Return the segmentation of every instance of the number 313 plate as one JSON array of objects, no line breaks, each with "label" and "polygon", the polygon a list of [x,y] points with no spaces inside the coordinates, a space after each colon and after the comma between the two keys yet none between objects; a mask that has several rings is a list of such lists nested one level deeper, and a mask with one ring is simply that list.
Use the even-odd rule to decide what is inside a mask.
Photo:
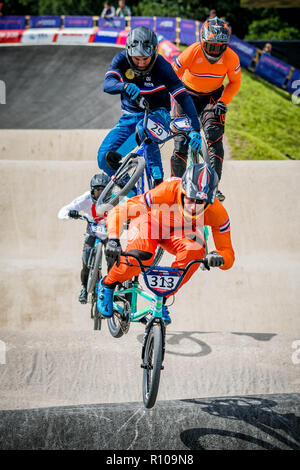
[{"label": "number 313 plate", "polygon": [[152,270],[146,274],[146,282],[151,290],[155,291],[161,294],[176,290],[177,287],[180,282],[181,278],[180,274],[174,271],[175,270],[170,271],[166,271]]}]

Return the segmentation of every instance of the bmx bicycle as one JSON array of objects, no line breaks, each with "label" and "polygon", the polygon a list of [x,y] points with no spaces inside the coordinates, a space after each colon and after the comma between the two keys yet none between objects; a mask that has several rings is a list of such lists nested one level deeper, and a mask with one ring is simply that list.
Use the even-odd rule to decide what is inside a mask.
[{"label": "bmx bicycle", "polygon": [[[144,139],[135,150],[124,157],[122,163],[120,163],[121,155],[114,152],[108,152],[106,159],[107,164],[116,172],[99,197],[96,206],[96,210],[98,214],[107,214],[114,207],[119,204],[124,197],[135,194],[142,194],[147,190],[145,180],[149,189],[153,189],[154,185],[149,165],[145,157],[145,149],[150,143],[163,144],[179,135],[183,135],[189,141],[188,133],[193,130],[189,120],[186,116],[173,119],[170,127],[162,119],[152,114],[148,103],[141,95],[135,100],[140,108],[144,110],[143,129]],[[189,156],[190,164],[199,162],[199,153],[192,151],[189,146]],[[157,265],[161,260],[163,253],[163,249],[159,246],[152,264]],[[200,155],[202,159],[209,159],[207,151],[207,143],[202,137],[203,147]],[[110,159],[111,154],[118,160],[116,166],[112,166]],[[130,193],[135,186],[135,192],[131,194]]]},{"label": "bmx bicycle", "polygon": [[[143,400],[145,408],[152,408],[155,404],[158,392],[161,372],[164,366],[166,326],[162,318],[162,313],[163,297],[173,293],[178,289],[188,271],[193,264],[198,263],[204,266],[204,269],[211,270],[206,259],[196,259],[192,261],[184,268],[177,268],[148,265],[143,264],[141,258],[137,256],[132,252],[126,252],[120,251],[120,255],[117,261],[117,265],[120,265],[120,256],[124,256],[128,266],[134,266],[129,262],[128,258],[134,258],[139,264],[147,290],[143,289],[140,285],[138,280],[138,276],[128,281],[126,281],[115,290],[113,301],[113,316],[108,319],[108,327],[111,334],[117,338],[121,337],[124,333],[128,333],[131,322],[140,322],[145,324],[145,331],[143,340],[141,357],[142,359],[143,377],[142,388]],[[146,299],[149,303],[140,309],[138,309],[137,304],[138,297]]]}]

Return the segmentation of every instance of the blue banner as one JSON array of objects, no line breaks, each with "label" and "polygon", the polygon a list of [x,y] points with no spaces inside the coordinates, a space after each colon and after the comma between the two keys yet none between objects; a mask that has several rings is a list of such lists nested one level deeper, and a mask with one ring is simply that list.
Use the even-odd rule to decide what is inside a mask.
[{"label": "blue banner", "polygon": [[29,23],[29,27],[32,28],[57,28],[61,27],[61,25],[62,21],[60,16],[30,16]]},{"label": "blue banner", "polygon": [[295,93],[299,98],[300,94],[300,71],[299,69],[295,69],[292,74],[289,80],[286,88],[289,93],[293,94]]},{"label": "blue banner", "polygon": [[281,61],[270,55],[263,53],[260,58],[258,63],[254,71],[257,75],[281,88],[284,84],[287,76],[291,68],[291,66]]},{"label": "blue banner", "polygon": [[93,18],[91,17],[85,16],[65,16],[64,21],[64,26],[66,27],[70,27],[77,28],[84,27],[86,28],[93,27]]},{"label": "blue banner", "polygon": [[150,28],[148,29],[153,29],[154,27],[154,21],[153,17],[131,17],[130,25],[131,29],[135,28],[139,26],[144,26]]},{"label": "blue banner", "polygon": [[189,20],[181,19],[180,26],[180,43],[183,44],[189,45],[195,42],[196,42],[196,22],[192,20]]},{"label": "blue banner", "polygon": [[176,40],[176,18],[158,17],[157,16],[156,23],[156,32],[161,34],[167,39],[173,42]]},{"label": "blue banner", "polygon": [[109,43],[111,43],[116,44],[119,36],[119,30],[113,29],[109,30],[105,28],[98,31],[97,32],[94,39],[94,42]]},{"label": "blue banner", "polygon": [[124,17],[113,17],[115,18],[107,19],[103,18],[99,18],[98,22],[98,26],[102,28],[103,29],[116,29],[120,31],[125,29],[126,25],[126,21]]},{"label": "blue banner", "polygon": [[235,36],[231,34],[229,45],[238,55],[240,59],[241,66],[246,67],[244,68],[249,68],[252,62],[252,61],[256,54],[257,49],[253,46],[250,44],[246,42],[241,40]]},{"label": "blue banner", "polygon": [[0,30],[12,30],[25,29],[26,23],[26,21],[25,16],[2,16],[4,17],[0,17]]}]

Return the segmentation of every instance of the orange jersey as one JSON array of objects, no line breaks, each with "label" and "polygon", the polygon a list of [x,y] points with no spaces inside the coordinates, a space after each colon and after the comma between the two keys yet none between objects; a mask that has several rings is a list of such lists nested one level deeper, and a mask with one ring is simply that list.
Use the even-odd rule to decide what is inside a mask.
[{"label": "orange jersey", "polygon": [[209,93],[221,87],[227,74],[229,82],[226,86],[221,99],[226,105],[231,101],[233,97],[240,89],[241,77],[240,61],[238,56],[233,50],[228,47],[218,62],[211,64],[206,58],[202,50],[200,42],[196,42],[185,49],[176,59],[172,64],[173,69],[186,86],[199,93]]},{"label": "orange jersey", "polygon": [[204,246],[204,225],[211,225],[214,240],[217,252],[224,257],[224,265],[220,268],[225,270],[230,268],[233,264],[234,260],[234,253],[231,242],[230,231],[230,223],[227,211],[220,202],[216,199],[213,205],[209,205],[202,215],[194,219],[187,214],[185,216],[181,209],[180,202],[181,195],[180,178],[171,178],[153,189],[140,196],[136,196],[121,204],[112,210],[107,219],[107,228],[109,238],[119,238],[124,223],[129,219],[133,219],[142,215],[148,214],[148,221],[146,231],[142,230],[139,236],[147,238],[153,237],[162,240],[174,237],[185,237],[194,240],[201,245]]}]

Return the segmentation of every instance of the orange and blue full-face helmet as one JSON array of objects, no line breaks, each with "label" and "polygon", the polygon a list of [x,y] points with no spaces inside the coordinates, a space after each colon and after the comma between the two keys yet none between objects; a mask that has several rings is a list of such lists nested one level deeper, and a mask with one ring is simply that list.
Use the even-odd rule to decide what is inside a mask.
[{"label": "orange and blue full-face helmet", "polygon": [[217,62],[221,58],[225,51],[229,43],[230,37],[230,29],[226,22],[222,20],[217,17],[206,20],[203,24],[200,33],[200,39],[201,47],[206,58],[209,62],[213,64]]}]

